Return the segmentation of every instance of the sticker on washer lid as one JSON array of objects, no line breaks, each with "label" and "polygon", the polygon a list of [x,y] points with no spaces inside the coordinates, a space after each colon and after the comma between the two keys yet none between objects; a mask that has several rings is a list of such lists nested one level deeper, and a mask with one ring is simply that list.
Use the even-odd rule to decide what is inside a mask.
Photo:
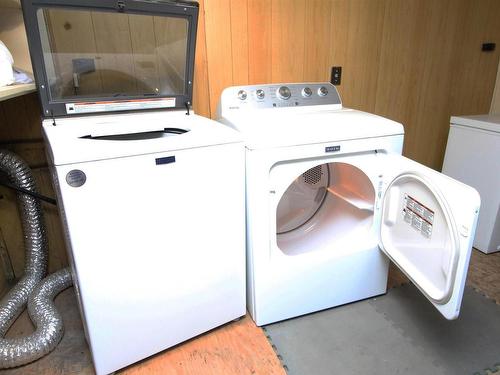
[{"label": "sticker on washer lid", "polygon": [[434,212],[414,198],[405,193],[404,200],[403,211],[403,215],[404,221],[408,223],[412,227],[419,232],[425,237],[430,238],[432,234],[433,225],[434,217]]},{"label": "sticker on washer lid", "polygon": [[110,101],[80,102],[66,104],[66,110],[67,114],[75,114],[101,112],[108,112],[130,110],[152,109],[169,108],[175,107],[176,103],[176,98],[153,98],[149,99],[124,100]]}]

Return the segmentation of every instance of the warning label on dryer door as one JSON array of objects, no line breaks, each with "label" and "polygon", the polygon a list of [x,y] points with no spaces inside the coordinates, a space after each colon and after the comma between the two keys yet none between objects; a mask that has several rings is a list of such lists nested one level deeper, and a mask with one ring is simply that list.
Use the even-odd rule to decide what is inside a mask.
[{"label": "warning label on dryer door", "polygon": [[433,211],[408,194],[405,194],[404,199],[403,210],[403,214],[404,220],[416,230],[420,232],[424,237],[430,238],[432,234],[433,225],[434,217],[434,211]]}]

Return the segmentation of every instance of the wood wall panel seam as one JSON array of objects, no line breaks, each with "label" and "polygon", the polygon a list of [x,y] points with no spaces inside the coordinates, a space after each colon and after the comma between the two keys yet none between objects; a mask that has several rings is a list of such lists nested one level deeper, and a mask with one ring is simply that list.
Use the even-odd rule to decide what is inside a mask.
[{"label": "wood wall panel seam", "polygon": [[210,85],[208,73],[208,64],[206,50],[207,52],[205,25],[205,13],[204,0],[199,0],[199,10],[196,47],[195,60],[195,69],[193,81],[193,106],[195,113],[209,118],[211,114],[210,107]]},{"label": "wood wall panel seam", "polygon": [[248,0],[231,0],[230,7],[231,37],[232,59],[232,65],[233,85],[244,85],[248,84],[249,75],[248,58]]},{"label": "wood wall panel seam", "polygon": [[210,103],[211,117],[214,118],[216,113],[217,103],[221,93],[224,88],[232,85],[233,80],[232,71],[232,52],[231,39],[230,16],[230,4],[229,0],[206,0],[205,5],[205,17],[206,35],[208,68],[210,96]]},{"label": "wood wall panel seam", "polygon": [[496,82],[494,91],[490,107],[490,109],[489,113],[492,114],[500,114],[500,61],[499,63],[496,78]]},{"label": "wood wall panel seam", "polygon": [[329,80],[329,54],[324,51],[326,45],[327,45],[331,35],[331,14],[332,2],[329,0],[307,0],[305,18],[305,31],[307,36],[307,41],[304,48],[304,74],[303,81],[321,82]]},{"label": "wood wall panel seam", "polygon": [[345,1],[333,1],[330,14],[330,41],[327,46],[329,58],[329,62],[331,66],[342,66],[344,70],[343,78],[344,83],[337,87],[343,103],[346,103],[345,98],[346,94],[344,89],[345,85],[345,80],[346,74],[349,74],[346,64],[347,52],[348,27],[350,18],[349,13],[350,3]]},{"label": "wood wall panel seam", "polygon": [[301,82],[304,78],[305,23],[305,0],[272,0],[271,27],[272,38],[271,43],[272,48],[271,53],[272,58],[271,75],[271,80],[273,83],[282,82]]},{"label": "wood wall panel seam", "polygon": [[268,0],[248,0],[247,4],[248,8],[247,14],[248,24],[248,70],[249,84],[262,84],[271,82],[271,68],[273,64],[271,51],[272,29],[272,1]]}]

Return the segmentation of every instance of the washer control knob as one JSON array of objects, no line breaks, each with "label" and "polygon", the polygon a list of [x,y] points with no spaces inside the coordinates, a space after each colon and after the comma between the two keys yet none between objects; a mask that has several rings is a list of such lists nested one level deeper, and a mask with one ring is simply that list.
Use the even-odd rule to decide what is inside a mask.
[{"label": "washer control knob", "polygon": [[312,94],[312,90],[308,87],[304,87],[306,88],[303,88],[302,92],[302,96],[308,98],[306,97],[310,97]]},{"label": "washer control knob", "polygon": [[325,87],[323,86],[318,89],[318,95],[323,97],[327,95],[328,93],[328,89]]},{"label": "washer control knob", "polygon": [[260,89],[259,88],[256,92],[256,96],[257,98],[262,100],[263,98],[264,100],[265,94],[264,90]]},{"label": "washer control knob", "polygon": [[247,97],[247,93],[245,92],[247,91],[241,90],[237,93],[238,99],[243,100],[245,100]]},{"label": "washer control knob", "polygon": [[288,100],[291,96],[291,92],[289,88],[285,86],[281,86],[277,91],[278,97],[283,100]]}]

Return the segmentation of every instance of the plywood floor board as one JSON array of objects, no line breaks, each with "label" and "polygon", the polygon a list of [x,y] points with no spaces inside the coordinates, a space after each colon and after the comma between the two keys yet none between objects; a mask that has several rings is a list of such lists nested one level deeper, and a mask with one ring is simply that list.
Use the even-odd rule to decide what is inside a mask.
[{"label": "plywood floor board", "polygon": [[[186,375],[286,375],[285,371],[261,329],[254,324],[250,317],[247,316],[237,321],[229,323],[135,364],[116,372],[121,375],[151,375],[155,374]],[[56,305],[63,317],[65,328],[65,333],[61,342],[54,351],[47,356],[31,364],[13,369],[3,370],[2,375],[93,375],[94,371],[89,350],[84,337],[82,324],[79,314],[73,288],[69,288],[56,298]],[[33,331],[33,327],[25,311],[12,327],[6,337],[16,337]]]}]

